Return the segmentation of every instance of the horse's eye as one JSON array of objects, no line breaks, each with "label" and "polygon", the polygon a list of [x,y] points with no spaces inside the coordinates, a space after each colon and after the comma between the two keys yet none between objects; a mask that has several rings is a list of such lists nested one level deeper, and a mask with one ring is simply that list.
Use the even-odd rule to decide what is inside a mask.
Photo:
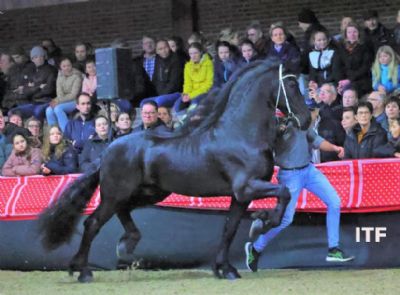
[{"label": "horse's eye", "polygon": [[297,85],[297,81],[295,80],[292,80],[288,81],[288,86],[291,87],[296,87]]}]

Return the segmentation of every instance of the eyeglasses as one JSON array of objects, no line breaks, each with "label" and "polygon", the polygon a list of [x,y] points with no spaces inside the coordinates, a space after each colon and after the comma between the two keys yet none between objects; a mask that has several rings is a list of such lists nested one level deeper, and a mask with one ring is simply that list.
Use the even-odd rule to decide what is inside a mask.
[{"label": "eyeglasses", "polygon": [[153,111],[151,112],[142,112],[142,115],[147,116],[149,116],[157,114],[157,112]]}]

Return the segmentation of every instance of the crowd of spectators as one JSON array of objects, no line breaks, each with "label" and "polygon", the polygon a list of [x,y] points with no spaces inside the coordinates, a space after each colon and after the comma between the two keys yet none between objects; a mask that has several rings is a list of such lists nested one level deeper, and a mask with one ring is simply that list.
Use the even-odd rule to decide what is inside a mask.
[{"label": "crowd of spectators", "polygon": [[[0,54],[0,168],[3,176],[64,174],[88,171],[99,164],[103,150],[115,139],[134,132],[155,128],[170,132],[185,114],[196,108],[210,90],[217,91],[234,76],[234,72],[254,61],[270,58],[278,59],[287,70],[297,75],[300,89],[313,115],[312,128],[330,143],[345,147],[345,159],[384,157],[398,157],[400,153],[399,133],[400,93],[400,11],[394,29],[389,29],[380,23],[377,10],[364,13],[362,27],[350,16],[343,17],[340,24],[340,34],[333,36],[319,21],[315,13],[308,9],[302,9],[298,15],[298,23],[304,34],[296,37],[280,22],[271,24],[268,28],[262,28],[258,22],[251,23],[243,33],[229,28],[222,29],[215,42],[209,42],[200,32],[193,33],[185,43],[179,36],[156,39],[145,34],[142,39],[142,54],[132,58],[133,83],[131,99],[116,99],[109,105],[96,95],[97,75],[94,49],[88,42],[76,42],[71,55],[65,54],[50,37],[32,47],[27,55],[25,49],[15,45]],[[335,153],[322,152],[313,158],[316,163],[340,160]],[[119,41],[109,46],[127,47]],[[140,108],[140,118],[136,118],[136,108]]]}]

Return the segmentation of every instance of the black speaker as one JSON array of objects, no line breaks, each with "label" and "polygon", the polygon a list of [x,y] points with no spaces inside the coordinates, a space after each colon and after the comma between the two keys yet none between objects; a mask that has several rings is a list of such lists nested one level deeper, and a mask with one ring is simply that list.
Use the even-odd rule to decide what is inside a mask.
[{"label": "black speaker", "polygon": [[97,98],[102,99],[107,99],[122,98],[131,100],[133,96],[133,80],[132,63],[131,50],[126,48],[100,48],[95,50],[97,77]]}]

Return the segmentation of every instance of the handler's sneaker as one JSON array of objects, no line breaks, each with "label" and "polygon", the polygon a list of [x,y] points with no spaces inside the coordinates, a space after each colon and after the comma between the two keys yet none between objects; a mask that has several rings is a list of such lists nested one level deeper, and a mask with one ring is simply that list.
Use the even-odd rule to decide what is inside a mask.
[{"label": "handler's sneaker", "polygon": [[258,261],[260,254],[254,248],[252,243],[251,242],[247,242],[245,245],[246,260],[246,264],[247,268],[253,272],[257,272],[258,268]]},{"label": "handler's sneaker", "polygon": [[352,256],[346,256],[343,251],[336,247],[329,249],[326,259],[327,262],[347,262],[352,260],[356,257]]}]

